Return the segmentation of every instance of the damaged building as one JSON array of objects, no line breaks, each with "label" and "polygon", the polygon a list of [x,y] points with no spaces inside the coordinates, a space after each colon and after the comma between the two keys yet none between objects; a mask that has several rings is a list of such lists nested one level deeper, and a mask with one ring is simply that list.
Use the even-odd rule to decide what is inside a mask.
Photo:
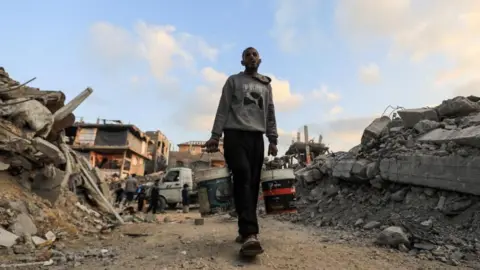
[{"label": "damaged building", "polygon": [[136,126],[131,124],[101,122],[97,121],[97,123],[84,123],[78,122],[66,129],[66,134],[69,138],[72,149],[83,154],[89,161],[91,166],[100,168],[104,174],[106,176],[115,174],[123,178],[130,174],[144,175],[146,162],[152,160],[152,154],[148,152],[149,144],[153,144],[150,138]]},{"label": "damaged building", "polygon": [[149,174],[165,170],[167,166],[169,158],[171,144],[166,135],[161,132],[162,131],[156,130],[158,131],[147,131],[146,134],[150,139],[150,142],[147,149],[148,153],[152,156],[152,160],[147,160],[145,166],[145,174]]},{"label": "damaged building", "polygon": [[223,138],[219,144],[219,148],[220,152],[212,153],[206,153],[203,145],[207,142],[203,141],[190,141],[178,144],[179,151],[171,151],[168,164],[169,167],[189,167],[195,170],[213,167],[225,167],[225,160],[223,154]]}]

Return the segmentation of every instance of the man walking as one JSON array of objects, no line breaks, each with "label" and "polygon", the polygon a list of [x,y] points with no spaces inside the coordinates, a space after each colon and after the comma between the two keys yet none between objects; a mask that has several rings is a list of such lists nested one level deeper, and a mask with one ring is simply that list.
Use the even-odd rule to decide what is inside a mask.
[{"label": "man walking", "polygon": [[132,175],[128,177],[126,181],[125,188],[126,198],[125,205],[129,204],[133,201],[138,185],[137,179],[136,178],[136,174],[132,174]]},{"label": "man walking", "polygon": [[258,68],[261,63],[260,55],[255,48],[249,47],[243,51],[241,64],[245,67],[244,71],[229,77],[224,85],[213,126],[211,138],[206,143],[207,152],[217,152],[220,138],[224,133],[224,153],[227,165],[232,170],[234,186],[234,199],[238,219],[239,235],[235,241],[243,243],[240,253],[246,256],[253,256],[263,253],[263,249],[257,237],[259,228],[256,211],[260,184],[260,175],[264,159],[264,147],[263,134],[265,133],[269,141],[268,154],[276,157],[277,151],[277,141],[278,137],[276,123],[275,112],[272,94],[271,79],[258,73]]}]

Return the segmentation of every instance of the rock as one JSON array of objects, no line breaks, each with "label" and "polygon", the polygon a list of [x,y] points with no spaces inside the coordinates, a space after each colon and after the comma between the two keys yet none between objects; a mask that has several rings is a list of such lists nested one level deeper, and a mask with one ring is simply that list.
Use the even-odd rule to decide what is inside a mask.
[{"label": "rock", "polygon": [[30,250],[26,245],[14,245],[13,248],[14,253],[17,254],[28,254],[32,252],[31,248]]},{"label": "rock", "polygon": [[406,245],[402,243],[398,245],[398,249],[403,252],[409,252],[408,246],[407,248]]},{"label": "rock", "polygon": [[402,202],[404,199],[407,193],[407,191],[406,189],[402,189],[392,194],[391,199],[396,202]]},{"label": "rock", "polygon": [[356,227],[358,227],[364,224],[364,220],[360,218],[360,219],[357,220],[354,225]]},{"label": "rock", "polygon": [[433,223],[432,219],[428,219],[428,220],[421,222],[421,225],[425,227],[429,227],[428,228],[432,227]]},{"label": "rock", "polygon": [[399,247],[399,245],[411,246],[408,237],[405,233],[402,228],[396,226],[392,226],[385,229],[381,232],[378,235],[375,241],[376,244],[382,245],[386,245],[394,247]]},{"label": "rock", "polygon": [[350,179],[353,177],[351,175],[352,169],[356,161],[354,158],[350,158],[346,159],[343,159],[339,161],[334,165],[332,173],[332,176],[338,178],[346,180]]},{"label": "rock", "polygon": [[439,121],[437,113],[434,109],[428,108],[423,108],[421,109],[410,109],[398,111],[399,116],[402,118],[405,127],[408,128],[412,128],[419,122],[423,120]]},{"label": "rock", "polygon": [[46,240],[40,237],[36,236],[32,236],[32,240],[35,245],[35,246],[39,246],[45,243],[46,241]]},{"label": "rock", "polygon": [[436,191],[434,189],[430,188],[426,188],[425,187],[424,192],[427,196],[432,197],[435,193]]},{"label": "rock", "polygon": [[171,217],[167,216],[164,218],[164,222],[167,223],[168,223],[172,221]]},{"label": "rock", "polygon": [[332,197],[336,195],[337,195],[337,194],[340,190],[338,186],[334,185],[329,185],[326,189],[325,191],[326,197]]},{"label": "rock", "polygon": [[462,116],[466,116],[471,113],[480,111],[480,105],[477,103],[472,101],[467,98],[462,96],[459,96],[452,99],[445,100],[436,108],[440,117],[457,116],[455,117]]},{"label": "rock", "polygon": [[378,164],[377,162],[372,162],[368,164],[366,168],[366,176],[368,179],[372,179],[373,178],[377,175],[379,171]]},{"label": "rock", "polygon": [[47,240],[52,242],[56,240],[56,236],[52,231],[48,231],[45,235],[45,236]]},{"label": "rock", "polygon": [[435,129],[439,127],[441,125],[438,122],[429,120],[421,120],[421,121],[416,124],[415,124],[414,128],[419,134],[423,134],[430,131]]},{"label": "rock", "polygon": [[0,227],[0,246],[6,247],[8,248],[13,246],[16,242],[19,237],[19,236],[16,235]]},{"label": "rock", "polygon": [[364,131],[361,140],[361,144],[364,145],[369,145],[371,141],[374,141],[378,139],[382,134],[388,130],[388,127],[391,121],[389,117],[387,116],[383,116],[379,118],[376,118]]},{"label": "rock", "polygon": [[202,218],[198,218],[194,220],[194,224],[198,226],[199,225],[204,225],[204,219]]},{"label": "rock", "polygon": [[37,228],[30,217],[26,214],[24,213],[20,213],[16,218],[16,219],[15,223],[11,226],[11,231],[18,235],[28,234],[33,235],[37,233]]},{"label": "rock", "polygon": [[122,216],[122,218],[124,221],[125,222],[133,222],[134,218],[132,215],[126,215]]},{"label": "rock", "polygon": [[37,100],[29,100],[24,102],[25,98],[21,98],[19,99],[8,101],[12,103],[18,103],[13,105],[3,107],[0,111],[0,115],[8,119],[14,123],[17,127],[22,128],[26,128],[32,130],[38,136],[42,137],[46,137],[50,132],[51,128],[53,124],[53,116],[51,112]]},{"label": "rock", "polygon": [[367,179],[367,166],[371,162],[365,159],[359,159],[361,160],[356,160],[353,165],[351,171],[352,174],[358,178],[363,179]]},{"label": "rock", "polygon": [[362,229],[369,230],[380,227],[381,225],[381,223],[377,221],[371,221],[369,222],[362,227],[364,228]]}]

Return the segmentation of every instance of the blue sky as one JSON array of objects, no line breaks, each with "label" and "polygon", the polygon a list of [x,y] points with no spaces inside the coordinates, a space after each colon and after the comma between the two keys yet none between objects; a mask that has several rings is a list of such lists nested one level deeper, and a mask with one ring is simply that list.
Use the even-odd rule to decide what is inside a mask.
[{"label": "blue sky", "polygon": [[301,6],[292,0],[186,1],[135,1],[33,1],[19,0],[2,2],[3,12],[0,22],[4,27],[3,37],[0,43],[0,63],[15,80],[23,81],[38,77],[31,85],[46,90],[63,90],[69,100],[89,85],[95,92],[76,112],[77,118],[82,117],[87,121],[95,121],[97,117],[108,119],[118,119],[138,125],[143,130],[161,129],[174,143],[191,140],[206,140],[222,85],[227,75],[241,71],[240,56],[244,47],[253,46],[259,50],[263,60],[261,72],[272,76],[282,145],[287,145],[294,133],[305,124],[309,124],[311,137],[322,133],[325,141],[335,150],[346,150],[358,143],[363,129],[374,117],[379,117],[387,106],[419,107],[438,104],[444,99],[459,94],[480,92],[480,83],[475,71],[480,67],[480,51],[477,37],[480,30],[480,6],[478,1],[463,0],[454,5],[445,0],[428,0],[432,5],[406,0],[377,1],[369,0],[304,0]]}]

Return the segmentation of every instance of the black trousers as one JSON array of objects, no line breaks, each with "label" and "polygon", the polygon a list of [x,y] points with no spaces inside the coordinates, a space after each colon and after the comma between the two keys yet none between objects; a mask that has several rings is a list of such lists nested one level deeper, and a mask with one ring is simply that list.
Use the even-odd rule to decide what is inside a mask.
[{"label": "black trousers", "polygon": [[264,147],[263,134],[259,132],[253,132],[234,130],[224,130],[224,153],[226,162],[233,175],[233,184],[234,188],[233,192],[236,211],[238,215],[238,219],[239,235],[246,237],[250,235],[259,233],[259,227],[257,217],[257,207],[260,184],[260,177],[264,156]]},{"label": "black trousers", "polygon": [[159,199],[151,199],[150,202],[149,206],[147,210],[147,212],[148,214],[151,210],[153,214],[156,214],[158,207],[159,203]]}]

